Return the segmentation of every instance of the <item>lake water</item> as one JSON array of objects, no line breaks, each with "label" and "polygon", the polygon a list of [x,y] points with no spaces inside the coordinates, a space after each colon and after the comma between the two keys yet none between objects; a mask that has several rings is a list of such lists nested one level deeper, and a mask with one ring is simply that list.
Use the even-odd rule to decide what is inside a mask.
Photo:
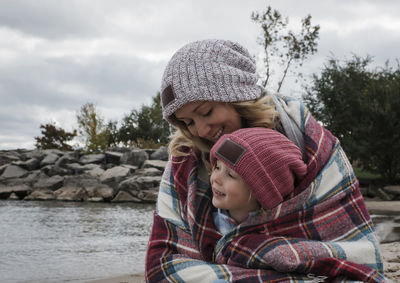
[{"label": "lake water", "polygon": [[4,283],[25,282],[45,283],[50,282],[83,282],[89,280],[116,276],[144,271],[145,254],[152,222],[153,205],[96,203],[82,202],[48,202],[0,201],[0,282]]},{"label": "lake water", "polygon": [[[0,283],[28,282],[33,283],[65,282],[74,283],[135,273],[144,271],[145,254],[152,222],[152,216],[154,205],[76,202],[0,201]],[[400,216],[373,216],[379,239],[384,242],[400,240]]]}]

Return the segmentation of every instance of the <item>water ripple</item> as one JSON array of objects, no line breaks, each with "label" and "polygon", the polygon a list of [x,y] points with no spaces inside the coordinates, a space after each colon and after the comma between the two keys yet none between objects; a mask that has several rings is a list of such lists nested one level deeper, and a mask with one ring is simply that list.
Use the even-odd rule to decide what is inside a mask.
[{"label": "water ripple", "polygon": [[7,283],[26,282],[34,283],[67,282],[77,283],[93,279],[116,276],[143,271],[145,254],[152,221],[154,205],[96,203],[0,201],[0,266],[1,282]]}]

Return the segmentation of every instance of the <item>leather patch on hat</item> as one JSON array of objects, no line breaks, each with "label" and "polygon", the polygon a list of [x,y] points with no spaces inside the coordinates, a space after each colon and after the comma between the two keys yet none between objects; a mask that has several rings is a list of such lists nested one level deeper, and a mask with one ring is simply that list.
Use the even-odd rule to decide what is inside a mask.
[{"label": "leather patch on hat", "polygon": [[175,96],[171,85],[169,85],[169,86],[165,88],[161,95],[161,96],[163,107],[165,107],[173,101],[175,100]]},{"label": "leather patch on hat", "polygon": [[220,145],[221,146],[217,149],[216,154],[232,165],[235,166],[246,151],[246,148],[245,148],[239,144],[228,138]]}]

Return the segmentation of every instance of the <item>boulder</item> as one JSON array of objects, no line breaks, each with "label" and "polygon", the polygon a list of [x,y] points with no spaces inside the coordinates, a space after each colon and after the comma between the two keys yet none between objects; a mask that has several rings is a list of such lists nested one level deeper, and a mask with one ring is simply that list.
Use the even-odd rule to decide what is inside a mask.
[{"label": "boulder", "polygon": [[40,166],[43,167],[47,165],[51,165],[55,164],[58,159],[59,159],[59,155],[52,152],[51,152],[47,154],[42,161],[41,160]]},{"label": "boulder", "polygon": [[6,151],[4,152],[0,152],[0,166],[7,164],[9,164],[14,161],[18,161],[21,160],[21,157],[19,153],[15,151]]},{"label": "boulder", "polygon": [[386,193],[391,194],[398,196],[400,195],[400,186],[391,185],[389,186],[384,186],[383,189]]},{"label": "boulder", "polygon": [[36,158],[31,158],[25,161],[15,161],[10,164],[18,166],[29,171],[35,170],[40,168],[40,164],[41,164],[40,160]]},{"label": "boulder", "polygon": [[70,164],[74,163],[78,163],[79,159],[73,154],[67,154],[59,158],[55,164],[55,166],[62,168],[67,168],[67,165]]},{"label": "boulder", "polygon": [[392,200],[392,196],[391,196],[385,192],[382,188],[378,188],[376,192],[379,197],[380,198],[385,201],[389,201]]},{"label": "boulder", "polygon": [[165,168],[167,164],[167,161],[157,160],[146,160],[143,164],[143,168],[152,168],[150,167],[156,168],[162,171],[164,171]]},{"label": "boulder", "polygon": [[105,152],[106,158],[106,163],[111,163],[116,165],[120,165],[120,162],[123,155],[123,153],[119,152],[107,151]]},{"label": "boulder", "polygon": [[69,169],[63,168],[59,166],[55,165],[48,165],[43,167],[42,166],[41,170],[43,173],[49,176],[57,176],[55,175],[64,176],[73,174],[73,171]]},{"label": "boulder", "polygon": [[122,190],[130,192],[132,194],[137,195],[138,192],[142,190],[151,188],[156,187],[158,187],[161,180],[161,176],[135,176],[121,182],[118,187],[119,190]]},{"label": "boulder", "polygon": [[66,186],[68,187],[63,187],[55,191],[54,194],[57,200],[66,201],[82,201],[88,199],[87,192],[84,188],[78,187],[74,187]]},{"label": "boulder", "polygon": [[158,195],[158,192],[155,190],[143,190],[138,193],[137,197],[145,202],[154,203],[156,203]]},{"label": "boulder", "polygon": [[130,175],[132,169],[120,166],[115,166],[117,167],[114,167],[105,171],[100,177],[100,181],[103,183],[109,184],[114,183],[118,183],[122,180],[126,178]]},{"label": "boulder", "polygon": [[43,189],[56,190],[63,186],[63,184],[64,178],[58,175],[54,175],[56,176],[48,177],[42,177],[37,180],[33,185],[34,190],[39,189]]},{"label": "boulder", "polygon": [[148,167],[150,168],[142,168],[136,171],[135,173],[139,175],[146,176],[161,176],[163,172],[162,171],[158,169],[153,167]]},{"label": "boulder", "polygon": [[150,159],[153,160],[157,160],[168,161],[169,156],[167,147],[165,146],[161,146],[160,148],[155,151],[155,152],[150,155]]},{"label": "boulder", "polygon": [[141,167],[144,162],[149,159],[149,157],[146,151],[138,149],[135,149],[129,152],[125,152],[121,158],[121,164],[128,164],[136,166]]},{"label": "boulder", "polygon": [[88,154],[80,157],[79,162],[79,163],[83,164],[96,163],[94,164],[102,163],[106,156],[105,154]]},{"label": "boulder", "polygon": [[28,151],[23,154],[23,158],[21,159],[28,160],[34,158],[39,160],[40,162],[44,158],[46,154],[41,150],[36,149],[34,150]]},{"label": "boulder", "polygon": [[11,200],[18,200],[21,199],[17,196],[18,195],[13,192],[9,197],[8,199]]},{"label": "boulder", "polygon": [[106,171],[104,170],[98,165],[97,167],[93,168],[93,169],[86,172],[88,174],[91,176],[95,177],[99,177]]},{"label": "boulder", "polygon": [[73,171],[75,175],[76,174],[81,174],[85,172],[99,167],[99,165],[95,164],[88,164],[82,165],[78,163],[71,163],[65,165],[66,168]]},{"label": "boulder", "polygon": [[32,191],[31,187],[23,184],[21,185],[7,186],[0,186],[0,199],[6,199],[10,197],[10,195],[14,194],[18,196],[18,199],[22,199]]},{"label": "boulder", "polygon": [[24,198],[24,200],[41,200],[39,201],[48,200],[55,200],[54,192],[52,190],[46,189],[42,189],[40,190],[36,190]]},{"label": "boulder", "polygon": [[87,192],[88,196],[88,200],[93,201],[99,201],[100,198],[103,201],[109,201],[113,199],[115,193],[114,189],[105,184],[99,184],[98,186],[85,188]]},{"label": "boulder", "polygon": [[95,187],[101,184],[98,178],[89,175],[83,174],[82,175],[74,176],[76,175],[66,176],[64,179],[64,186],[69,187],[81,187],[86,188],[91,187]]},{"label": "boulder", "polygon": [[0,176],[8,166],[8,164],[4,164],[6,165],[1,165],[0,168]]},{"label": "boulder", "polygon": [[142,200],[133,196],[127,192],[123,191],[120,191],[112,201],[113,202],[135,202],[139,203],[143,201]]},{"label": "boulder", "polygon": [[5,179],[12,178],[20,178],[24,177],[28,175],[28,171],[18,166],[14,165],[8,165],[3,172],[1,176],[1,178]]}]

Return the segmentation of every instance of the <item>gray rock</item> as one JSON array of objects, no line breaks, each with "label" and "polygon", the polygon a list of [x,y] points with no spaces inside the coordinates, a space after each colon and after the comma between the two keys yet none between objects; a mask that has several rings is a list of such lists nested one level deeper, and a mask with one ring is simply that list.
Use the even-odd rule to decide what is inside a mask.
[{"label": "gray rock", "polygon": [[26,176],[29,174],[28,171],[18,166],[12,165],[8,165],[3,172],[3,173],[1,176],[1,178],[5,179],[12,178],[21,178]]},{"label": "gray rock", "polygon": [[93,168],[93,169],[86,172],[88,174],[91,176],[95,177],[99,177],[106,171],[104,170],[98,165],[97,167]]},{"label": "gray rock", "polygon": [[22,199],[23,198],[32,191],[31,187],[23,184],[22,185],[4,186],[0,186],[0,199],[5,199],[9,198],[10,195],[13,194],[17,195],[19,199]]},{"label": "gray rock", "polygon": [[387,193],[395,195],[400,195],[400,186],[390,185],[391,186],[387,186],[383,187],[383,190]]},{"label": "gray rock", "polygon": [[17,196],[18,195],[13,192],[9,197],[8,199],[11,200],[18,200],[21,199]]},{"label": "gray rock", "polygon": [[15,161],[10,164],[18,166],[29,171],[35,170],[40,168],[40,160],[36,158],[32,158],[25,161]]},{"label": "gray rock", "polygon": [[102,202],[105,200],[101,197],[90,197],[85,201],[92,202]]},{"label": "gray rock", "polygon": [[99,186],[101,184],[98,178],[92,177],[93,176],[82,174],[84,175],[74,176],[76,175],[67,176],[65,177],[64,182],[64,186],[69,187],[82,187],[86,189],[86,188]]},{"label": "gray rock", "polygon": [[44,189],[42,190],[36,190],[24,198],[24,200],[42,200],[40,201],[47,200],[55,200],[54,192],[52,190]]},{"label": "gray rock", "polygon": [[150,168],[142,168],[136,171],[135,173],[139,175],[146,176],[161,176],[163,172],[162,171],[158,169],[153,167],[148,167]]},{"label": "gray rock", "polygon": [[88,196],[89,199],[87,200],[96,201],[91,199],[101,199],[104,201],[109,201],[113,199],[115,193],[114,189],[105,184],[100,184],[94,187],[90,187],[86,188],[86,189]]},{"label": "gray rock", "polygon": [[160,148],[155,151],[155,152],[150,155],[150,159],[153,160],[157,160],[168,161],[169,153],[168,155],[168,150],[166,146],[161,146]]},{"label": "gray rock", "polygon": [[146,151],[138,149],[137,149],[132,150],[132,151],[124,153],[122,157],[121,158],[121,164],[128,164],[136,166],[141,167],[144,162],[149,159],[149,157]]},{"label": "gray rock", "polygon": [[43,150],[43,151],[45,155],[50,154],[54,154],[60,156],[61,156],[65,153],[64,152],[58,149],[47,149]]},{"label": "gray rock", "polygon": [[101,163],[105,158],[106,157],[105,154],[87,154],[89,155],[84,155],[80,157],[79,162],[79,163],[83,164],[96,163]]},{"label": "gray rock", "polygon": [[131,173],[134,173],[137,169],[138,171],[138,167],[133,165],[125,164],[120,165],[125,168],[127,168],[131,170]]},{"label": "gray rock", "polygon": [[4,164],[6,165],[1,165],[0,168],[0,176],[2,174],[9,164]]},{"label": "gray rock", "polygon": [[123,153],[119,152],[107,151],[105,152],[106,158],[106,163],[111,163],[116,165],[120,165],[120,162],[123,155]]},{"label": "gray rock", "polygon": [[26,159],[26,160],[34,158],[39,160],[40,162],[45,157],[45,153],[41,150],[36,149],[27,152],[22,155],[24,155],[24,159]]},{"label": "gray rock", "polygon": [[[50,169],[45,173],[49,176],[54,176],[58,175],[61,176],[72,175],[74,171],[66,168],[59,167],[61,166],[53,165],[55,166],[50,166]],[[45,172],[45,170],[41,170],[44,172]],[[48,168],[47,166],[46,168]],[[44,169],[43,167],[42,169]]]},{"label": "gray rock", "polygon": [[161,180],[161,176],[135,176],[121,182],[119,185],[119,190],[123,190],[131,192],[134,191],[138,191],[155,187],[158,187]]},{"label": "gray rock", "polygon": [[167,164],[167,161],[155,160],[146,160],[143,165],[143,168],[149,168],[153,167],[158,169],[162,171],[164,171],[165,168]]},{"label": "gray rock", "polygon": [[76,163],[80,160],[74,155],[72,154],[67,154],[59,158],[55,164],[55,166],[62,168],[67,168],[66,166],[69,164]]},{"label": "gray rock", "polygon": [[78,187],[71,187],[67,186],[69,187],[63,187],[55,191],[54,194],[57,200],[68,201],[82,201],[88,199],[87,192],[84,188]]},{"label": "gray rock", "polygon": [[376,192],[379,197],[380,198],[385,201],[389,201],[392,200],[392,197],[385,192],[382,188],[378,188]]},{"label": "gray rock", "polygon": [[153,190],[141,190],[137,196],[137,197],[145,202],[154,203],[157,201],[158,193],[157,191]]},{"label": "gray rock", "polygon": [[91,170],[99,167],[99,165],[95,164],[88,164],[82,165],[78,163],[72,163],[70,164],[66,164],[65,167],[70,170],[71,170],[76,174],[81,174],[85,172],[85,171],[89,171]]},{"label": "gray rock", "polygon": [[135,202],[139,203],[143,201],[142,200],[133,196],[127,192],[123,191],[120,191],[112,201],[113,202]]},{"label": "gray rock", "polygon": [[51,165],[55,164],[58,159],[59,159],[59,155],[58,155],[54,153],[51,152],[47,154],[41,162],[40,165],[42,167],[47,165]]},{"label": "gray rock", "polygon": [[8,164],[14,161],[18,161],[21,160],[21,157],[19,153],[15,151],[6,151],[4,152],[0,152],[0,166],[7,164]]},{"label": "gray rock", "polygon": [[105,171],[100,177],[100,181],[107,184],[115,182],[118,183],[123,179],[127,178],[130,174],[131,173],[131,169],[125,167],[119,166],[115,166],[117,167],[114,167]]},{"label": "gray rock", "polygon": [[58,175],[54,175],[56,176],[48,177],[42,177],[38,179],[38,181],[33,184],[33,188],[36,190],[37,189],[43,189],[56,190],[63,186],[63,184],[64,178]]}]

